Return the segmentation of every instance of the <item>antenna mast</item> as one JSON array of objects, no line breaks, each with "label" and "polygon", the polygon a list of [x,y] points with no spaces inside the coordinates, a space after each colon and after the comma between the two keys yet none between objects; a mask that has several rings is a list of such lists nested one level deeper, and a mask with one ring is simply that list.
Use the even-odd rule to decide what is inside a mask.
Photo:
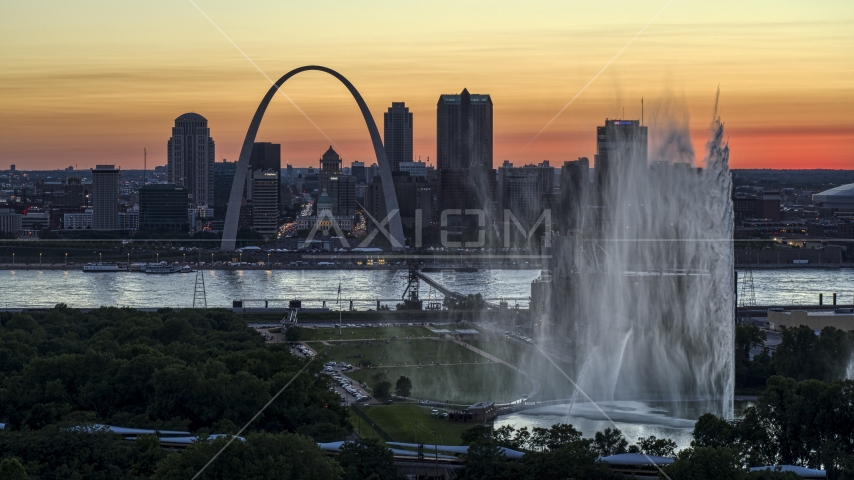
[{"label": "antenna mast", "polygon": [[144,148],[144,174],[143,185],[146,185],[147,177],[147,150],[148,149]]},{"label": "antenna mast", "polygon": [[644,105],[643,96],[641,100],[642,110],[641,121],[641,125],[643,125],[644,111]]}]

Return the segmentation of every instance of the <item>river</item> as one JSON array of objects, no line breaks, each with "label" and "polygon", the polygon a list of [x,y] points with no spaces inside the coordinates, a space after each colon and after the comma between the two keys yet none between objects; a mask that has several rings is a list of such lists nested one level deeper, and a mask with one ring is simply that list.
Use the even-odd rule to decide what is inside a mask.
[{"label": "river", "polygon": [[[122,306],[142,308],[173,307],[192,307],[196,273],[180,273],[168,275],[152,275],[135,272],[87,273],[77,270],[11,270],[0,270],[0,306],[10,308],[47,307],[62,303],[78,308],[105,306]],[[209,307],[230,307],[235,299],[328,300],[337,299],[339,282],[342,300],[356,300],[355,308],[362,309],[372,307],[376,299],[399,299],[406,285],[405,270],[204,270],[206,299]],[[854,269],[788,269],[752,271],[755,305],[818,304],[818,293],[823,293],[828,304],[833,293],[838,293],[838,304],[854,303]],[[530,296],[530,282],[540,274],[538,270],[505,270],[487,269],[469,273],[433,273],[429,274],[445,286],[461,293],[480,293],[487,299],[524,298]],[[740,295],[746,300],[751,273],[739,271]],[[441,301],[442,295],[422,283],[421,296],[426,301],[433,298]],[[309,302],[304,306],[321,306],[319,302]],[[527,307],[527,301],[519,301],[520,306]]]}]

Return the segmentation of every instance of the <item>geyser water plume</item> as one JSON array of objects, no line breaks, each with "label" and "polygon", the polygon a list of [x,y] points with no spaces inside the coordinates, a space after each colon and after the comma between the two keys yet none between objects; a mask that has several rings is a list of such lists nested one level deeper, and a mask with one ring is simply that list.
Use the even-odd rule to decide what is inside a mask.
[{"label": "geyser water plume", "polygon": [[552,270],[539,329],[542,341],[550,351],[568,353],[578,379],[584,364],[588,361],[580,386],[593,400],[639,400],[683,402],[701,403],[703,409],[731,418],[734,385],[733,352],[734,297],[733,278],[731,181],[728,163],[729,154],[716,108],[702,169],[695,166],[686,122],[671,122],[667,128],[651,129],[655,147],[650,163],[639,142],[611,137],[607,170],[598,165],[589,201],[574,228],[552,239]]}]

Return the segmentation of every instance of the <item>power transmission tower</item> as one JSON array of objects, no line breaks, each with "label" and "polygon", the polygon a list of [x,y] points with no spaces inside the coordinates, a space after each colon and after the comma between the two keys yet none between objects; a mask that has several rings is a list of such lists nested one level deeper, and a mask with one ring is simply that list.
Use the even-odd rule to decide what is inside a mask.
[{"label": "power transmission tower", "polygon": [[203,271],[201,264],[200,260],[197,264],[197,273],[195,281],[195,285],[193,301],[193,308],[207,308],[205,285]]},{"label": "power transmission tower", "polygon": [[747,266],[739,277],[740,281],[738,291],[738,307],[748,307],[756,305],[753,271],[749,264],[749,257],[750,249],[748,249],[748,262]]}]

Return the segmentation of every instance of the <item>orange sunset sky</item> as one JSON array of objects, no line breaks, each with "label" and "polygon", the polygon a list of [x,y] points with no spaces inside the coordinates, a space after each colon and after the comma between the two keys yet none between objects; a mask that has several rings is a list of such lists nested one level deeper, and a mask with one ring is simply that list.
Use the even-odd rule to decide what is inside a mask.
[{"label": "orange sunset sky", "polygon": [[[218,159],[236,159],[251,116],[270,83],[261,71],[273,79],[302,64],[324,65],[342,73],[361,91],[382,131],[382,114],[393,101],[404,101],[414,113],[414,155],[435,164],[436,101],[441,93],[489,93],[494,101],[494,163],[560,162],[595,153],[595,128],[607,118],[639,118],[642,98],[653,144],[667,124],[688,127],[697,156],[701,159],[718,87],[721,91],[719,112],[726,126],[733,168],[854,168],[854,0],[588,1],[364,1],[82,0],[73,2],[0,0],[0,170],[16,163],[18,169],[89,168],[98,163],[114,163],[126,169],[143,167],[143,147],[148,149],[148,168],[166,163],[166,142],[175,117],[190,110],[208,118]],[[358,109],[343,86],[327,75],[309,71],[287,82],[282,90],[320,127],[316,128],[282,95],[269,108],[257,140],[282,143],[283,165],[312,166],[331,142],[349,165],[352,160],[376,161]],[[534,142],[533,138],[592,78],[597,77]]]}]

